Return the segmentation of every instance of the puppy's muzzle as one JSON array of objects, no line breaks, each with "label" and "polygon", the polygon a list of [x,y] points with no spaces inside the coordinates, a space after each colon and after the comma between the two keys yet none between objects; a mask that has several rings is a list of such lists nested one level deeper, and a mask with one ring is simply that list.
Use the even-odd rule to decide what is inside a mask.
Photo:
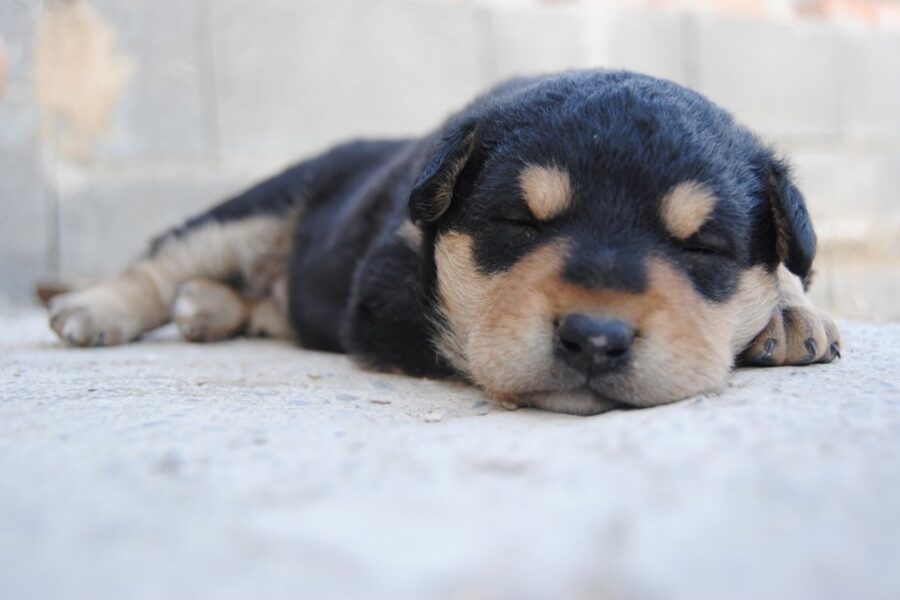
[{"label": "puppy's muzzle", "polygon": [[634,328],[622,320],[592,317],[584,314],[572,314],[566,316],[559,321],[556,334],[556,353],[565,363],[588,377],[609,372],[621,367],[628,362],[635,333]]}]

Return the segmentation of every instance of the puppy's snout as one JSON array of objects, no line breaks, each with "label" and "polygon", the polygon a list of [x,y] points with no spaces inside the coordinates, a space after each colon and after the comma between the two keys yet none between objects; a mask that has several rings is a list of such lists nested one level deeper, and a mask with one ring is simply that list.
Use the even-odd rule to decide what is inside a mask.
[{"label": "puppy's snout", "polygon": [[571,314],[561,319],[557,328],[556,345],[557,354],[570,366],[588,375],[611,371],[627,362],[635,333],[633,327],[620,319],[598,318],[582,314]]}]

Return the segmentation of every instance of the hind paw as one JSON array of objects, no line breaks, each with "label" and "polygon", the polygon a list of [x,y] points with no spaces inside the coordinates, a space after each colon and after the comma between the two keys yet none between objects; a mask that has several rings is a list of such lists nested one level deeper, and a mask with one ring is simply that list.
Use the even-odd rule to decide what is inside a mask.
[{"label": "hind paw", "polygon": [[49,323],[52,330],[63,340],[73,346],[110,346],[126,343],[138,337],[142,332],[141,320],[128,312],[116,296],[114,291],[99,286],[87,290],[62,294],[54,297],[49,304]]},{"label": "hind paw", "polygon": [[236,336],[242,331],[248,316],[248,309],[244,301],[236,292],[226,285],[208,279],[194,279],[184,283],[180,286],[172,306],[172,317],[184,338],[192,342],[213,342]]}]

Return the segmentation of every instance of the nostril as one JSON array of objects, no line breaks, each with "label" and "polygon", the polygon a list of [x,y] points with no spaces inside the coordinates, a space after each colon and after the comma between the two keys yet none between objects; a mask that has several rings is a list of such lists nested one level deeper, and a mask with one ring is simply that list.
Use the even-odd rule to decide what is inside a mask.
[{"label": "nostril", "polygon": [[618,358],[623,356],[628,353],[628,347],[622,347],[620,348],[612,348],[607,351],[607,356],[614,358]]},{"label": "nostril", "polygon": [[562,320],[557,326],[557,344],[559,348],[564,354],[572,356],[579,356],[586,353],[586,351],[592,347],[590,336],[586,334],[585,328],[578,318],[574,318],[570,316]]},{"label": "nostril", "polygon": [[582,352],[583,348],[579,343],[559,337],[559,342],[563,349],[570,353],[575,354]]}]

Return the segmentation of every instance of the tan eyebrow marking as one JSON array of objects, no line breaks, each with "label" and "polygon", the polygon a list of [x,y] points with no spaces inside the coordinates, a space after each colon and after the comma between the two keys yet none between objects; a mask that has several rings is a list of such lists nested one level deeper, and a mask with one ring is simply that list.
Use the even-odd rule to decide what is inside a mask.
[{"label": "tan eyebrow marking", "polygon": [[533,215],[540,220],[548,220],[558,215],[571,205],[571,185],[569,175],[566,171],[554,166],[550,167],[535,165],[529,165],[520,173],[519,182],[527,204]]},{"label": "tan eyebrow marking", "polygon": [[678,184],[668,192],[661,202],[660,209],[661,217],[666,227],[672,235],[680,239],[686,239],[695,234],[706,221],[714,208],[716,201],[715,195],[707,186],[693,181]]}]

